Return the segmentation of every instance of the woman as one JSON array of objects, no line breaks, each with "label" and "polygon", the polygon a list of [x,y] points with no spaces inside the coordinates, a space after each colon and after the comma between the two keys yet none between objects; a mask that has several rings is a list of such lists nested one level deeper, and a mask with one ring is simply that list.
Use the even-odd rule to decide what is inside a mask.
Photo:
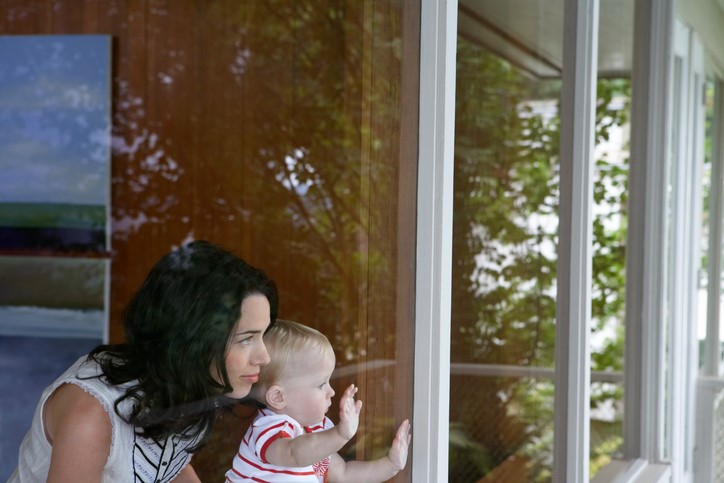
[{"label": "woman", "polygon": [[29,431],[20,447],[19,463],[9,482],[110,482],[155,481],[200,482],[189,462],[191,455],[204,444],[212,432],[217,410],[220,406],[245,397],[258,377],[259,368],[270,361],[262,335],[277,320],[278,296],[275,284],[260,270],[250,266],[234,255],[209,242],[195,241],[168,254],[157,262],[123,313],[126,339],[125,344],[100,346],[79,360],[43,392]]}]

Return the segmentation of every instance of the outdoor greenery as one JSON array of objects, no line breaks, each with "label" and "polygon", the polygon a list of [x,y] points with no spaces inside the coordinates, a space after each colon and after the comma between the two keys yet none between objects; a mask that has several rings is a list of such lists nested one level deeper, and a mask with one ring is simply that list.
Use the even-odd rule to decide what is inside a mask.
[{"label": "outdoor greenery", "polygon": [[[559,129],[558,104],[560,81],[538,81],[527,77],[504,60],[459,37],[457,59],[455,173],[452,362],[553,368],[555,340],[558,187],[559,179]],[[526,481],[550,481],[554,390],[551,379],[502,377],[452,376],[451,381],[451,448],[450,481],[473,482],[496,477],[510,465],[509,482],[520,477],[520,466],[527,468]],[[618,159],[601,150],[596,163],[594,194],[592,339],[595,343],[591,370],[622,371],[623,343],[627,159]],[[607,462],[621,444],[621,386],[597,383],[592,385],[592,421],[591,474]],[[599,80],[597,88],[596,145],[609,142],[614,129],[627,125],[629,89],[628,80]]]}]

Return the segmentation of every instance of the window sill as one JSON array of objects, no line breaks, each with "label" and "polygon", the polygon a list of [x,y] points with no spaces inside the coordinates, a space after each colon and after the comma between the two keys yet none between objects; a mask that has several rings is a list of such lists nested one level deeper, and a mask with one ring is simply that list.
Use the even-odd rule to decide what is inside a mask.
[{"label": "window sill", "polygon": [[671,470],[670,465],[664,464],[650,464],[646,461],[641,459],[635,460],[614,460],[599,471],[591,481],[593,483],[661,483],[669,481],[671,476]]}]

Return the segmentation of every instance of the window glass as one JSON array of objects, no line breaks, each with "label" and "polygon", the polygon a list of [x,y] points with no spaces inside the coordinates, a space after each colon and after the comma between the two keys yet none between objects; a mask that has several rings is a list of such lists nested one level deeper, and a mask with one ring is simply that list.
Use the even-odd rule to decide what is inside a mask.
[{"label": "window glass", "polygon": [[613,459],[622,457],[623,433],[624,327],[626,252],[628,217],[628,188],[630,153],[630,101],[631,91],[630,74],[633,49],[633,2],[619,2],[600,4],[599,27],[598,71],[594,158],[593,226],[591,363],[590,474],[594,475]]},{"label": "window glass", "polygon": [[[715,211],[712,205],[714,187],[712,178],[713,168],[714,143],[721,138],[721,134],[716,135],[714,131],[716,110],[715,106],[717,95],[717,82],[715,77],[708,77],[704,87],[704,137],[702,195],[703,199],[702,208],[701,264],[699,282],[698,330],[699,352],[699,362],[701,367],[704,357],[709,357],[705,343],[707,337],[715,337],[708,334],[708,303],[720,303],[722,295],[709,294],[709,277],[711,250],[715,247],[710,247],[711,237],[712,232],[715,228],[715,221],[711,216]],[[724,312],[720,307],[718,312],[720,317],[717,341],[712,344],[716,349],[717,355],[713,358],[719,361],[719,367],[710,368],[712,375],[720,373],[721,362],[724,358]],[[720,278],[720,287],[724,286],[721,282],[724,272],[720,268],[713,273],[718,273]],[[711,301],[708,299],[713,296]]]},{"label": "window glass", "polygon": [[[555,318],[559,171],[559,103],[561,92],[563,2],[461,2],[459,6],[456,105],[455,180],[453,245],[450,481],[551,481],[552,474]],[[625,258],[630,88],[633,5],[628,2],[603,2],[601,8],[598,93],[595,142],[591,367],[591,411],[590,472],[592,476],[619,454],[622,442]]]},{"label": "window glass", "polygon": [[625,283],[625,249],[627,233],[627,213],[626,209],[629,159],[630,111],[630,82],[628,78],[613,77],[607,78],[600,76],[597,85],[596,133],[594,155],[596,165],[594,171],[594,203],[592,281],[591,389],[590,472],[593,476],[613,458],[620,456],[623,439],[624,303]]},{"label": "window glass", "polygon": [[[298,0],[186,2],[161,2],[120,0],[56,1],[31,0],[0,6],[0,29],[10,34],[99,33],[112,36],[112,242],[109,341],[122,342],[121,311],[160,255],[191,239],[207,239],[226,247],[267,272],[277,282],[280,292],[280,317],[308,324],[326,333],[336,350],[337,370],[332,384],[338,395],[349,382],[357,383],[364,406],[358,436],[340,453],[347,458],[371,459],[386,453],[398,423],[412,415],[413,316],[419,30],[419,1]],[[224,416],[209,444],[194,456],[194,466],[202,481],[221,481],[250,419],[239,407]],[[409,480],[410,459],[407,469],[395,478]],[[59,362],[53,366],[58,375],[66,366]],[[335,421],[337,404],[329,412]]]},{"label": "window glass", "polygon": [[[714,139],[715,94],[716,84],[714,78],[709,77],[705,83],[704,92],[704,138],[702,184],[702,223],[700,243],[700,260],[698,294],[698,320],[697,331],[699,368],[706,366],[705,372],[710,375],[718,374],[718,365],[705,362],[713,360],[722,361],[722,330],[724,326],[718,321],[719,327],[718,334],[709,334],[709,319],[715,312],[708,304],[718,304],[721,297],[709,293],[711,288],[716,286],[716,279],[710,281],[710,270],[715,270],[719,275],[720,284],[722,271],[710,266],[713,261],[710,247],[717,230],[716,220],[713,216],[717,211],[713,203],[719,191],[715,194],[713,176],[714,172],[713,147]],[[708,337],[718,339],[708,346],[707,342]],[[710,351],[713,347],[716,354],[712,356]],[[720,320],[722,313],[719,308]]]},{"label": "window glass", "polygon": [[553,410],[558,179],[560,73],[562,48],[562,24],[563,2],[459,2],[457,65],[453,240],[449,480],[460,482],[495,481],[550,481],[552,476]]}]

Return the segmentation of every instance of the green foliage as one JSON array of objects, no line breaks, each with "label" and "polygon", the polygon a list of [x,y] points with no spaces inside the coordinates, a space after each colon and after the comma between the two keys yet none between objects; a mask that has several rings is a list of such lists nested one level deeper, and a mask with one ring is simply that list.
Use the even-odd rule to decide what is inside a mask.
[{"label": "green foliage", "polygon": [[[466,428],[463,424],[450,422],[449,447],[449,460],[448,464],[450,469],[449,477],[449,481],[465,481],[472,478],[479,479],[494,468],[494,462],[492,457],[486,450],[485,446],[479,443],[467,433]],[[471,476],[471,467],[474,472]],[[463,473],[457,473],[462,469]]]},{"label": "green foliage", "polygon": [[[557,98],[560,86],[557,81],[535,82],[522,75],[506,62],[459,37],[458,42],[455,167],[454,184],[452,362],[547,367],[554,367],[559,159],[559,128]],[[485,474],[485,468],[495,468],[512,454],[528,455],[532,481],[550,481],[553,385],[513,378],[486,378],[473,381],[454,375],[451,382],[451,476],[455,472],[455,481],[476,481]],[[623,327],[628,159],[608,159],[606,152],[597,159],[594,172],[593,279],[592,331],[598,345],[591,362],[593,370],[621,371],[623,367]],[[596,144],[609,142],[614,128],[628,124],[629,81],[625,80],[599,80],[597,89]],[[593,462],[604,462],[620,444],[620,424],[605,423],[599,433],[601,441],[591,445]],[[621,387],[597,384],[591,398],[592,408],[614,408],[614,417],[620,416]],[[452,461],[468,466],[458,468]]]}]

